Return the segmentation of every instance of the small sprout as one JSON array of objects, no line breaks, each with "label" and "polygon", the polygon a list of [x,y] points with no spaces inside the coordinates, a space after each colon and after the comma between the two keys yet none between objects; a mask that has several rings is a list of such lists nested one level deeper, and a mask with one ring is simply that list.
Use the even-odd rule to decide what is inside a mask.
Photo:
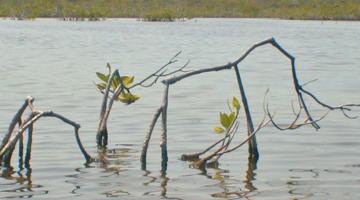
[{"label": "small sprout", "polygon": [[235,119],[236,117],[236,116],[235,112],[231,112],[229,115],[225,113],[222,113],[221,111],[220,116],[220,121],[223,127],[226,129],[230,128],[230,127]]},{"label": "small sprout", "polygon": [[222,112],[220,112],[220,122],[222,127],[219,126],[215,127],[214,128],[214,132],[219,134],[230,130],[238,116],[238,115],[240,108],[240,104],[237,98],[235,97],[233,97],[232,105],[236,111],[237,112],[230,112],[229,114]]}]

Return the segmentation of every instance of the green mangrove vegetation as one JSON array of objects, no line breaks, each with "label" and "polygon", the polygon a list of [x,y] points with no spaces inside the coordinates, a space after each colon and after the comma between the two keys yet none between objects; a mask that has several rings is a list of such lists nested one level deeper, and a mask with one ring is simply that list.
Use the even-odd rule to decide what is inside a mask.
[{"label": "green mangrove vegetation", "polygon": [[258,18],[273,18],[290,19],[313,20],[360,20],[360,0],[180,0],[79,0],[0,0],[0,17],[9,17],[17,19],[50,18],[59,18],[67,20],[81,20],[85,19],[94,20],[99,20],[103,18],[122,18],[126,17],[135,18],[139,18],[148,21],[172,21],[176,19],[187,18],[203,17]]}]

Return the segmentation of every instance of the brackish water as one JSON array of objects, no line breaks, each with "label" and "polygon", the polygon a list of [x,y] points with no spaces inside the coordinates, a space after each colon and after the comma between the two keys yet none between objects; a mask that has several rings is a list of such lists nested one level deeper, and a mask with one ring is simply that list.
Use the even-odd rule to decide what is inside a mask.
[{"label": "brackish water", "polygon": [[[189,163],[178,160],[182,153],[199,152],[221,136],[212,133],[212,128],[218,124],[218,112],[227,110],[226,101],[234,96],[239,96],[234,71],[227,71],[205,74],[184,80],[171,87],[168,118],[168,140],[169,160],[167,174],[160,174],[159,127],[155,130],[148,155],[148,171],[140,170],[139,154],[144,136],[154,113],[161,102],[163,86],[159,83],[148,89],[137,88],[135,92],[143,97],[137,102],[129,106],[118,104],[114,106],[108,125],[110,141],[107,153],[98,152],[95,145],[95,135],[102,96],[96,90],[92,82],[97,80],[96,71],[106,72],[106,62],[110,63],[124,74],[132,74],[139,80],[163,65],[178,51],[183,51],[174,67],[180,66],[190,59],[189,69],[197,69],[225,64],[236,59],[254,43],[272,37],[297,58],[298,75],[302,83],[315,79],[318,81],[304,86],[325,102],[332,105],[360,102],[360,22],[263,20],[259,19],[195,19],[183,22],[165,23],[154,23],[137,21],[133,19],[109,20],[100,22],[69,22],[42,19],[34,21],[0,21],[0,137],[4,134],[11,119],[28,94],[36,98],[35,105],[44,110],[51,109],[81,124],[80,134],[86,148],[94,157],[103,157],[106,161],[85,166],[82,156],[76,145],[72,128],[55,119],[42,118],[35,126],[31,165],[32,171],[31,176],[27,176],[25,171],[0,179],[0,199],[13,198],[58,199],[102,199],[114,197],[120,199],[307,199],[360,199],[360,119],[348,120],[339,112],[333,112],[324,120],[320,122],[321,130],[315,131],[311,126],[291,131],[279,131],[271,126],[264,128],[257,136],[260,153],[260,159],[255,170],[248,167],[246,146],[221,158],[219,169],[208,169],[206,173],[190,168]],[[262,103],[266,89],[271,88],[268,99],[271,111],[276,111],[276,121],[285,125],[292,120],[291,101],[296,98],[291,83],[289,61],[269,45],[257,50],[241,63],[240,68],[256,124],[263,116]],[[320,116],[327,111],[308,99],[313,116]],[[234,142],[240,142],[245,136],[244,116],[240,116],[242,124]],[[360,109],[355,109],[353,114],[360,114]],[[13,162],[16,169],[17,160],[15,155]]]}]

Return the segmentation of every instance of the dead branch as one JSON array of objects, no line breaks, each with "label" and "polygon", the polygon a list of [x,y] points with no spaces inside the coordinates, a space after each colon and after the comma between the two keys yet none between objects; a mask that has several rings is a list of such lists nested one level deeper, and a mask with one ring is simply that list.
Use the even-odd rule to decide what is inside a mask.
[{"label": "dead branch", "polygon": [[[75,129],[75,135],[77,143],[87,163],[93,161],[93,159],[86,151],[81,142],[78,132],[80,125],[73,121],[59,114],[52,111],[40,111],[35,109],[32,103],[34,100],[32,97],[27,99],[27,103],[24,104],[18,111],[10,125],[12,133],[9,134],[13,136],[6,140],[6,142],[3,147],[0,151],[0,158],[2,158],[0,161],[4,167],[11,168],[11,158],[14,150],[17,143],[19,143],[20,147],[19,165],[22,169],[23,162],[22,158],[23,152],[22,142],[23,134],[28,129],[28,136],[27,151],[25,157],[25,168],[30,166],[31,151],[32,137],[33,127],[34,123],[42,117],[52,117],[60,119],[61,121],[74,127]],[[29,106],[31,112],[28,117],[24,121],[20,120],[27,106]],[[13,134],[15,126],[13,126],[13,122],[16,117],[19,121],[19,127],[17,131]]]},{"label": "dead branch", "polygon": [[[183,65],[183,66],[178,69],[168,73],[165,73],[167,67],[177,62],[176,58],[181,54],[181,50],[177,53],[164,65],[151,74],[146,77],[142,80],[128,88],[130,89],[134,88],[138,86],[145,87],[150,87],[154,85],[158,80],[159,78],[163,78],[177,73],[180,72],[185,72],[184,68],[185,69],[189,63],[189,61]],[[147,83],[145,83],[149,81],[151,82]]]},{"label": "dead branch", "polygon": [[[248,135],[251,135],[252,132],[254,132],[254,127],[251,115],[249,106],[248,105],[247,98],[245,92],[244,86],[243,86],[240,74],[238,67],[238,65],[237,63],[234,67],[236,75],[239,88],[241,96],[241,98],[244,109],[247,125],[247,130]],[[257,147],[256,137],[252,137],[250,141],[249,142],[249,147],[248,149],[250,156],[254,157],[255,160],[258,160],[259,156],[259,153]]]},{"label": "dead branch", "polygon": [[149,129],[147,133],[143,144],[142,151],[140,158],[140,159],[142,166],[142,170],[146,170],[146,163],[147,151],[148,147],[151,137],[153,130],[159,117],[162,112],[162,107],[160,107],[156,112],[150,125]]},{"label": "dead branch", "polygon": [[[27,97],[23,104],[17,112],[13,118],[9,126],[8,130],[3,139],[0,148],[0,152],[8,142],[13,132],[16,125],[20,120],[21,122],[21,117],[26,108],[30,105],[28,104],[34,101],[33,97],[29,96],[30,97]],[[1,157],[0,155],[0,159],[1,161]]]},{"label": "dead branch", "polygon": [[168,156],[167,151],[167,113],[168,101],[169,85],[165,85],[164,96],[163,98],[162,111],[161,119],[162,125],[161,139],[160,143],[162,162],[162,171],[166,171],[167,167]]}]

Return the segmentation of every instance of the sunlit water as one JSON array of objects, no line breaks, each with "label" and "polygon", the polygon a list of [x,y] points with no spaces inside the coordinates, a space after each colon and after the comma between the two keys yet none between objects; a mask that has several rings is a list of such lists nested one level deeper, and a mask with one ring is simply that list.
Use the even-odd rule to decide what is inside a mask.
[{"label": "sunlit water", "polygon": [[[218,124],[218,113],[227,109],[226,102],[234,96],[239,96],[234,71],[204,74],[184,80],[171,87],[168,118],[168,140],[169,160],[167,173],[162,175],[160,171],[159,127],[154,132],[148,155],[148,171],[140,170],[139,155],[143,139],[153,115],[161,101],[163,87],[161,83],[147,89],[138,88],[135,92],[143,97],[136,103],[129,106],[115,104],[108,125],[110,141],[107,153],[98,152],[95,145],[95,136],[102,96],[94,88],[93,81],[97,80],[96,71],[106,71],[106,62],[110,63],[124,74],[133,74],[138,81],[163,65],[178,51],[183,51],[174,67],[180,66],[190,59],[189,69],[197,69],[224,64],[234,60],[256,42],[273,37],[297,58],[297,64],[300,81],[304,83],[314,79],[319,79],[305,87],[328,104],[360,103],[360,68],[360,22],[337,22],[231,19],[195,19],[183,22],[165,23],[152,23],[137,21],[132,19],[95,22],[66,22],[54,20],[16,21],[0,20],[0,137],[4,134],[11,119],[28,94],[36,98],[35,105],[44,110],[54,110],[81,124],[80,135],[88,151],[95,157],[103,157],[106,162],[99,162],[84,166],[84,160],[76,145],[72,128],[55,119],[42,118],[35,126],[30,177],[24,171],[5,178],[0,178],[0,198],[71,199],[103,199],[113,197],[124,199],[222,199],[360,199],[360,120],[348,120],[339,112],[333,112],[324,120],[320,122],[321,128],[318,132],[311,127],[282,132],[270,126],[263,129],[257,136],[260,153],[257,169],[248,168],[246,146],[221,158],[219,169],[208,169],[206,173],[188,167],[189,163],[179,160],[180,154],[200,151],[220,137],[212,132],[212,127]],[[262,102],[266,89],[270,88],[269,100],[270,109],[276,112],[276,121],[285,125],[292,120],[291,102],[296,97],[291,84],[289,61],[269,45],[258,49],[240,64],[240,68],[256,124],[263,116]],[[320,117],[326,110],[310,101],[312,114]],[[240,142],[245,136],[246,128],[243,123],[233,142]],[[14,155],[13,162],[16,171],[17,159]],[[360,114],[360,109],[355,109],[353,114]],[[245,121],[242,115],[240,121]]]}]

